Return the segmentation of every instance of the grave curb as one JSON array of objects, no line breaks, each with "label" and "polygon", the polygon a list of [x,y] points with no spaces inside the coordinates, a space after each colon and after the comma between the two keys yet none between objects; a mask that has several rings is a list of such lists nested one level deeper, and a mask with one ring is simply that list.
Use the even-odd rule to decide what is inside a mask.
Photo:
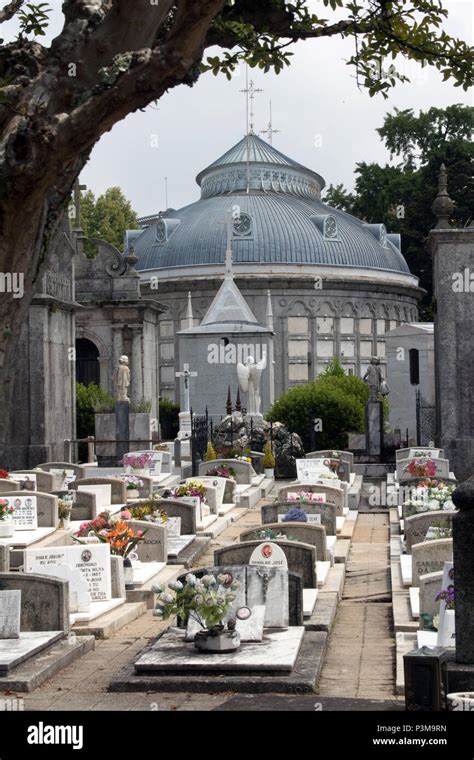
[{"label": "grave curb", "polygon": [[272,692],[294,694],[315,693],[319,679],[328,642],[328,633],[321,631],[305,631],[301,647],[292,672],[289,676],[278,673],[272,676],[268,672],[262,675],[252,674],[245,674],[234,675],[229,671],[220,676],[215,673],[203,675],[196,675],[189,673],[185,676],[167,675],[163,672],[148,675],[144,674],[136,675],[133,665],[127,665],[109,682],[108,692],[174,692],[207,693],[241,692],[248,693],[265,693]]}]

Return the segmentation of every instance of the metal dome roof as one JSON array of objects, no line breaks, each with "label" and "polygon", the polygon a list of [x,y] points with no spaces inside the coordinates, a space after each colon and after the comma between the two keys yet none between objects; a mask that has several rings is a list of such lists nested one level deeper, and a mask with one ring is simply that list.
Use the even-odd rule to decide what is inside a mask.
[{"label": "metal dome roof", "polygon": [[[203,197],[191,205],[156,217],[134,242],[138,270],[181,268],[205,264],[222,264],[225,259],[227,232],[224,222],[236,206],[244,223],[242,228],[235,227],[232,244],[235,264],[256,263],[277,265],[296,264],[367,268],[410,274],[409,269],[397,245],[395,236],[388,236],[383,225],[368,225],[346,213],[328,206],[320,201],[320,189],[325,183],[318,175],[288,158],[254,135],[249,135],[197,176],[197,180],[203,187]],[[251,161],[246,163],[248,142]]]}]

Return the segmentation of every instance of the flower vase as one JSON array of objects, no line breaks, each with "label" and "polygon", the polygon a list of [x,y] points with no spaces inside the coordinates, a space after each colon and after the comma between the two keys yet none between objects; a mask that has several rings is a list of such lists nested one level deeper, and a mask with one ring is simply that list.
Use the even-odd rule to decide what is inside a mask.
[{"label": "flower vase", "polygon": [[142,468],[138,469],[132,469],[131,474],[136,477],[145,476],[149,476],[150,472],[147,468]]},{"label": "flower vase", "polygon": [[264,468],[264,474],[266,478],[270,478],[270,479],[274,478],[274,468]]},{"label": "flower vase", "polygon": [[438,633],[437,645],[443,647],[455,647],[455,611],[452,609],[445,609],[444,615],[440,615],[440,627]]},{"label": "flower vase", "polygon": [[127,499],[133,499],[135,500],[139,498],[139,490],[137,489],[127,489]]},{"label": "flower vase", "polygon": [[4,520],[0,520],[0,538],[4,538],[11,537],[14,531],[14,527],[13,523],[9,518]]},{"label": "flower vase", "polygon": [[203,630],[196,633],[194,640],[194,645],[197,650],[203,653],[218,653],[218,654],[235,652],[240,646],[240,635],[238,631],[220,630],[213,629],[211,630]]},{"label": "flower vase", "polygon": [[135,588],[134,579],[134,573],[132,563],[128,557],[123,559],[124,574],[125,586],[126,590],[130,590]]}]

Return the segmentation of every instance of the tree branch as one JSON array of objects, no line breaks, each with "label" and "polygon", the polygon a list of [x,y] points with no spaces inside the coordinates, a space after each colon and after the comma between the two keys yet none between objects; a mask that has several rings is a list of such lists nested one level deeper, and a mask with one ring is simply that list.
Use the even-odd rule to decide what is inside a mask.
[{"label": "tree branch", "polygon": [[22,5],[24,4],[25,0],[13,0],[6,6],[0,10],[0,23],[7,21],[14,17],[16,13],[20,10]]}]

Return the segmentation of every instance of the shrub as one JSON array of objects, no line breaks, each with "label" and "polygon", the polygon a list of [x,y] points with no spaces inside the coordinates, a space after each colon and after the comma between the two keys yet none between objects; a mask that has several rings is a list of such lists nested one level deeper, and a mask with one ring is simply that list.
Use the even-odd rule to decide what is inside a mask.
[{"label": "shrub", "polygon": [[215,450],[214,447],[210,441],[207,446],[206,455],[205,453],[204,461],[212,461],[217,459],[217,455]]},{"label": "shrub", "polygon": [[159,406],[161,433],[162,440],[173,440],[177,437],[179,430],[179,416],[180,406],[168,399],[164,398],[160,400]]},{"label": "shrub", "polygon": [[298,433],[301,437],[306,450],[310,450],[310,418],[319,418],[322,422],[322,430],[316,432],[317,449],[343,449],[347,447],[347,432],[363,432],[365,425],[365,404],[369,395],[368,385],[361,378],[346,375],[338,361],[334,360],[322,374],[313,382],[291,388],[276,401],[267,416],[269,420],[283,423],[291,430]]},{"label": "shrub", "polygon": [[76,383],[76,404],[77,426],[77,438],[84,438],[95,434],[95,425],[94,414],[101,412],[110,412],[115,410],[115,400],[112,395],[104,391],[102,387],[95,384],[84,385],[80,383]]},{"label": "shrub", "polygon": [[268,469],[274,469],[276,463],[275,458],[273,454],[272,445],[270,441],[267,441],[264,446],[263,468]]}]

